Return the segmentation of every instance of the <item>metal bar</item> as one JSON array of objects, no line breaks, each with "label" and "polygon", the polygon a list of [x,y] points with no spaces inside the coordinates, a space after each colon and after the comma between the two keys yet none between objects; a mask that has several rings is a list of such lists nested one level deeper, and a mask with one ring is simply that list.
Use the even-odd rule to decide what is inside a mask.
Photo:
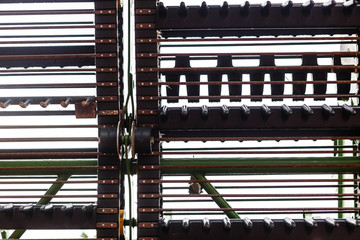
[{"label": "metal bar", "polygon": [[[271,193],[263,194],[219,194],[218,192],[210,191],[211,192],[210,194],[207,190],[208,194],[157,194],[159,195],[151,194],[140,194],[140,198],[150,198],[148,199],[155,198],[182,198],[180,197],[189,198],[205,198],[212,197],[210,198],[220,197],[235,198],[233,197],[247,198],[251,198],[249,197],[256,198],[275,197],[279,198],[284,197],[290,198],[305,197],[312,197],[310,198],[321,200],[323,196],[324,197],[356,197],[360,196],[360,194],[355,194],[351,193],[347,194],[343,193],[342,194],[322,193],[318,193],[310,194],[312,193],[300,194],[275,194]],[[206,180],[204,179],[198,178],[200,179],[198,180]],[[202,185],[207,183],[200,183]],[[292,186],[287,186],[290,187]]]},{"label": "metal bar", "polygon": [[245,37],[241,38],[216,38],[218,39],[212,38],[191,38],[179,39],[181,38],[173,39],[169,38],[169,39],[160,38],[160,39],[155,38],[145,39],[137,39],[136,41],[137,43],[166,42],[223,42],[236,41],[234,42],[240,41],[238,42],[259,41],[261,42],[265,41],[269,41],[273,42],[280,41],[308,41],[306,40],[317,41],[346,40],[360,40],[360,37],[264,37],[260,38],[248,37]]},{"label": "metal bar", "polygon": [[90,9],[85,9],[81,10],[36,10],[16,11],[0,11],[0,15],[6,16],[10,16],[15,15],[15,16],[24,15],[60,15],[67,14],[65,15],[72,14],[115,14],[115,11],[111,10],[103,10],[97,11]]},{"label": "metal bar", "polygon": [[63,137],[65,138],[0,138],[0,142],[66,142],[71,141],[69,142],[87,141],[85,142],[94,141],[98,141],[98,138],[96,137],[75,137],[69,138]]},{"label": "metal bar", "polygon": [[360,83],[360,81],[354,80],[328,80],[320,81],[316,80],[316,81],[307,82],[301,81],[272,81],[268,82],[254,81],[244,82],[240,81],[226,82],[176,82],[141,82],[137,83],[138,86],[145,87],[161,86],[184,85],[188,86],[193,85],[269,85],[286,84],[290,85],[307,84],[329,84],[350,83]]},{"label": "metal bar", "polygon": [[256,141],[275,140],[273,141],[288,140],[325,140],[346,139],[360,139],[360,135],[359,137],[355,136],[343,136],[339,137],[335,136],[314,136],[310,137],[302,136],[295,136],[293,137],[176,137],[167,137],[155,138],[155,141],[161,141],[165,142],[176,141],[186,141],[184,142],[193,141],[252,141],[250,140]]},{"label": "metal bar", "polygon": [[116,83],[114,82],[106,82],[102,84],[98,83],[70,83],[50,84],[4,84],[0,84],[0,89],[12,89],[31,88],[94,88],[97,86],[105,86],[111,87],[116,86]]},{"label": "metal bar", "polygon": [[[329,145],[327,146],[284,146],[258,147],[234,147],[214,148],[195,148],[189,147],[191,148],[164,148],[163,147],[162,152],[173,151],[195,151],[212,150],[216,151],[221,150],[255,150],[253,149],[259,150],[278,149],[316,149],[329,148],[333,148],[340,147],[337,145]],[[349,145],[345,146],[345,145],[341,147],[344,148],[350,148],[354,150],[355,151],[356,151],[356,145],[354,149],[354,145]]]},{"label": "metal bar", "polygon": [[[213,186],[216,187],[218,189],[252,189],[275,188],[321,188],[335,188],[339,186],[340,185],[270,185],[272,186],[264,185],[258,186],[256,185],[248,186],[244,186],[240,185],[242,186]],[[163,185],[162,189],[165,190],[186,190],[189,188],[187,187],[164,187]],[[350,184],[352,185],[342,185],[340,186],[347,187],[355,187],[358,185],[354,184]],[[1,186],[2,182],[0,182],[0,184]]]},{"label": "metal bar", "polygon": [[[56,195],[63,186],[65,184],[53,184],[45,193],[43,197],[35,204],[38,205],[44,205],[49,203],[52,199],[52,198],[48,196],[52,196]],[[9,238],[18,239],[25,233],[26,229],[16,229],[10,236]],[[72,175],[59,175],[57,179],[57,181],[67,181],[70,177]]]},{"label": "metal bar", "polygon": [[56,29],[92,29],[101,28],[108,29],[113,28],[116,26],[112,24],[105,24],[103,25],[75,25],[49,26],[25,26],[17,27],[19,26],[11,27],[0,27],[0,30],[34,30],[47,29],[51,30]]},{"label": "metal bar", "polygon": [[2,75],[2,73],[37,73],[35,72],[42,73],[50,73],[71,72],[113,72],[117,69],[113,68],[71,68],[67,68],[63,69],[23,69],[19,70],[9,69],[4,69],[0,70],[0,74]]},{"label": "metal bar", "polygon": [[226,96],[149,96],[143,97],[145,96],[138,97],[139,102],[140,101],[146,101],[163,100],[167,99],[168,100],[175,100],[186,99],[190,100],[195,99],[214,99],[218,100],[225,99],[265,99],[272,98],[276,99],[281,98],[279,99],[288,98],[343,98],[360,97],[360,95],[358,94],[308,94],[306,95],[253,95],[248,95]]},{"label": "metal bar", "polygon": [[[112,57],[117,56],[113,53],[95,54],[89,53],[91,54],[57,54],[37,55],[0,55],[0,60],[4,60],[21,59],[53,59],[64,58],[68,59],[77,58],[95,58]],[[1,45],[1,41],[0,43]]]},{"label": "metal bar", "polygon": [[[161,159],[159,168],[163,174],[175,174],[186,173],[190,174],[211,173],[261,173],[265,172],[270,173],[296,173],[323,172],[332,173],[347,172],[352,173],[358,171],[360,168],[360,159],[357,157],[341,157],[331,158],[321,157],[311,158],[306,157],[302,158],[201,158],[191,159],[187,158],[165,159]],[[150,169],[155,166],[150,166]]]},{"label": "metal bar", "polygon": [[[261,199],[253,199],[249,198],[245,199],[242,198],[238,199],[233,199],[229,198],[231,199],[226,199],[226,201],[231,202],[251,202],[258,201],[256,202],[262,201],[266,202],[273,201],[317,201],[338,201],[339,199],[348,200],[353,200],[357,198],[354,198],[306,198],[273,198],[269,199],[265,198]],[[161,200],[165,203],[166,202],[172,203],[181,202],[211,202],[214,200],[208,199],[188,199],[180,198],[182,199],[177,199],[173,200],[165,199]]]},{"label": "metal bar", "polygon": [[175,212],[179,211],[184,212],[193,212],[212,211],[216,212],[221,211],[235,211],[240,212],[244,211],[265,212],[270,213],[274,211],[282,211],[286,212],[301,211],[301,212],[308,211],[326,211],[330,212],[347,211],[356,211],[360,210],[360,208],[348,207],[341,208],[325,207],[313,208],[307,207],[303,207],[305,208],[166,208],[152,209],[148,209],[140,208],[139,211],[151,211],[153,210],[154,212],[158,211],[162,212],[167,211],[171,211]]},{"label": "metal bar", "polygon": [[65,158],[73,158],[77,159],[82,158],[90,158],[100,156],[112,156],[117,154],[108,154],[100,152],[27,152],[19,153],[15,152],[9,153],[11,152],[5,153],[1,153],[0,151],[0,159],[20,159],[24,158],[29,159],[45,159],[50,158],[54,159]]},{"label": "metal bar", "polygon": [[[221,208],[230,208],[231,210],[231,207],[223,197],[219,196],[219,194],[219,193],[216,189],[211,183],[207,183],[203,182],[204,183],[200,183],[200,184],[208,194],[210,197],[210,194],[214,202]],[[225,214],[231,219],[238,219],[240,218],[238,214],[234,211],[230,210],[231,211],[224,211]],[[193,177],[197,180],[206,180],[205,176],[204,176],[200,174],[194,174]],[[218,195],[218,196],[212,196],[214,195]]]},{"label": "metal bar", "polygon": [[161,180],[151,179],[142,179],[138,181],[143,184],[150,184],[171,183],[192,183],[196,182],[201,183],[201,182],[216,183],[299,183],[310,182],[308,183],[317,182],[355,182],[355,184],[359,182],[360,182],[360,179],[341,179],[343,180],[335,179],[234,179],[230,180],[226,179],[218,180],[220,179],[212,180],[168,180],[159,179]]},{"label": "metal bar", "polygon": [[2,125],[1,124],[0,129],[41,129],[56,128],[60,129],[67,128],[112,128],[117,126],[115,125]]},{"label": "metal bar", "polygon": [[[351,56],[355,56],[355,57],[360,54],[360,52],[343,52],[335,51],[333,52],[240,52],[218,53],[212,53],[214,52],[208,53],[139,53],[138,52],[137,57],[161,57],[184,56],[230,56],[234,57],[235,56],[296,56],[300,57],[305,55],[326,56],[344,56],[348,57]],[[198,46],[201,47],[201,45]]]},{"label": "metal bar", "polygon": [[[72,43],[101,43],[105,44],[115,42],[115,40],[113,39],[98,39],[96,40],[35,40],[15,41],[0,41],[0,45],[3,44],[45,44]],[[69,37],[71,36],[53,35],[49,36],[45,35],[34,35],[32,36],[20,35],[18,36],[0,36],[0,39],[5,38],[24,38],[35,37],[39,38],[62,37]],[[86,35],[80,35],[77,37],[83,37],[81,36],[87,37],[91,37],[91,34],[90,36]]]},{"label": "metal bar", "polygon": [[197,151],[171,152],[153,152],[147,155],[189,155],[187,154],[195,155],[202,154],[207,155],[212,154],[210,155],[229,154],[322,154],[331,153],[335,154],[354,153],[360,153],[360,151],[344,151],[346,150],[339,151],[341,150],[333,151],[320,151],[322,150],[316,151],[315,150],[309,151],[304,150],[302,151],[281,151],[277,150],[271,151],[266,151],[261,150],[257,151]]}]

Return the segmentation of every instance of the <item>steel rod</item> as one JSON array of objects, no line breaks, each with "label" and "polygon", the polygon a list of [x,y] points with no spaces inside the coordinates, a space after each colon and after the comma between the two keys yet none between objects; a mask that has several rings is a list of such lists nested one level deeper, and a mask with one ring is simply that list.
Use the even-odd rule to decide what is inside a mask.
[{"label": "steel rod", "polygon": [[46,69],[42,69],[38,68],[40,69],[1,69],[0,72],[1,76],[3,72],[4,73],[34,73],[38,72],[41,73],[46,73],[50,72],[54,73],[67,72],[115,72],[116,68],[100,68],[102,69],[96,68],[68,68]]},{"label": "steel rod", "polygon": [[332,173],[347,172],[352,173],[358,171],[360,168],[360,158],[356,157],[339,157],[333,158],[319,157],[307,158],[309,157],[297,158],[195,158],[177,158],[161,159],[159,168],[163,174],[174,174],[187,173],[191,174],[210,173],[230,173],[234,174],[257,173],[304,173],[315,172]]},{"label": "steel rod", "polygon": [[360,81],[356,80],[328,80],[320,81],[315,81],[266,81],[268,82],[260,81],[243,81],[221,82],[169,82],[138,82],[137,85],[143,87],[163,86],[182,85],[236,85],[278,85],[285,84],[290,85],[311,84],[325,84],[354,83],[360,83]]},{"label": "steel rod", "polygon": [[141,38],[137,40],[138,43],[151,42],[218,42],[239,41],[244,42],[251,41],[272,41],[270,42],[277,41],[309,41],[307,40],[316,41],[321,41],[342,40],[360,40],[360,37],[290,37],[263,37],[259,38],[249,37],[246,37],[242,38],[216,38],[218,39],[212,38],[191,38],[179,39],[181,38],[173,39],[163,39],[165,38],[159,39],[155,38],[147,39],[143,39],[143,42]]},{"label": "steel rod", "polygon": [[15,16],[24,15],[62,15],[67,14],[65,15],[70,15],[77,14],[75,15],[84,14],[115,14],[115,10],[97,10],[97,11],[90,9],[85,9],[81,10],[36,10],[16,11],[0,11],[0,15],[6,16],[10,16],[15,15]]},{"label": "steel rod", "polygon": [[333,136],[319,136],[315,137],[299,136],[295,136],[291,137],[292,136],[288,137],[167,137],[155,138],[155,141],[161,141],[165,142],[176,141],[186,141],[184,142],[193,141],[220,141],[218,142],[227,141],[259,141],[272,140],[276,141],[287,140],[295,140],[293,141],[300,140],[325,140],[346,139],[354,140],[356,139],[360,139],[360,136],[343,136],[339,137]]},{"label": "steel rod", "polygon": [[288,98],[343,98],[360,97],[360,95],[358,94],[308,94],[306,95],[248,95],[226,96],[146,96],[138,97],[138,100],[143,101],[163,100],[167,99],[168,100],[175,100],[186,99],[190,100],[195,99],[215,99],[219,100],[224,99],[266,99],[271,98],[276,99],[281,98],[279,99]]},{"label": "steel rod", "polygon": [[[110,43],[115,42],[115,39],[97,39],[95,40],[38,40],[12,41],[0,41],[0,45],[3,44],[48,44],[67,43]],[[40,38],[45,37],[45,38],[54,37],[62,37],[61,35],[57,36],[50,36],[40,35],[36,36],[37,35],[31,37],[36,37]],[[21,36],[16,36],[16,38],[27,38],[30,36],[25,36],[19,35]],[[2,38],[8,37],[6,36],[0,36],[0,40]],[[15,38],[15,36],[11,37],[14,38]],[[84,37],[88,37],[90,36],[86,36]],[[81,36],[82,35],[78,36],[81,37]]]},{"label": "steel rod", "polygon": [[[324,197],[359,197],[360,195],[360,194],[348,193],[337,194],[329,193],[315,193],[313,194],[309,193],[303,194],[305,193],[299,194],[275,194],[271,193],[261,194],[222,194],[216,193],[214,192],[213,194],[207,193],[209,194],[139,194],[141,199],[142,198],[207,198],[212,197],[210,198],[221,197],[232,198],[236,197],[245,198],[262,198],[269,197],[267,198],[273,197],[280,198],[284,197],[296,199],[298,197],[312,197],[310,198],[321,200],[323,196]],[[291,188],[291,186],[288,187]],[[203,179],[198,179],[201,180]]]},{"label": "steel rod", "polygon": [[[254,201],[258,202],[265,201],[263,202],[280,201],[292,201],[290,202],[299,201],[337,201],[340,199],[345,200],[349,200],[349,201],[357,199],[358,198],[320,198],[322,199],[316,198],[282,198],[262,199],[245,199],[242,198],[238,199],[226,199],[226,201],[231,202],[254,202]],[[181,198],[183,199],[178,199],[174,200],[170,199],[162,199],[163,203],[169,202],[167,203],[187,202],[191,203],[194,202],[211,202],[214,200],[210,199],[185,199]]]},{"label": "steel rod", "polygon": [[117,126],[115,125],[0,125],[0,129],[47,129],[52,128],[56,129],[77,128],[113,128]]},{"label": "steel rod", "polygon": [[70,142],[87,141],[85,142],[94,141],[98,141],[98,138],[96,137],[65,137],[61,138],[0,138],[0,142]]},{"label": "steel rod", "polygon": [[147,155],[189,155],[187,154],[195,155],[202,154],[206,155],[235,154],[324,154],[331,153],[335,154],[354,153],[360,153],[360,151],[354,150],[356,151],[344,151],[346,150],[340,151],[320,151],[322,150],[314,151],[316,150],[308,151],[305,150],[301,151],[278,151],[280,150],[268,151],[259,150],[257,151],[196,151],[176,152],[153,152]]},{"label": "steel rod", "polygon": [[[234,147],[214,148],[168,148],[164,148],[163,147],[162,152],[175,151],[193,151],[212,150],[216,151],[221,150],[260,150],[279,149],[316,149],[329,148],[333,149],[335,147],[339,147],[336,145],[329,145],[327,146],[280,146],[260,147]],[[354,149],[354,145],[346,145],[340,147],[344,148],[349,148]],[[356,150],[356,145],[355,148]]]},{"label": "steel rod", "polygon": [[139,180],[139,183],[144,184],[149,184],[170,183],[192,183],[196,182],[223,183],[303,183],[307,182],[311,183],[316,182],[353,182],[357,183],[360,182],[360,179],[341,179],[343,180],[335,179],[289,179],[285,178],[287,179],[233,179],[231,180],[227,179],[199,180],[173,180],[165,179],[167,180],[161,179],[160,180],[154,179],[143,179]]},{"label": "steel rod", "polygon": [[175,212],[177,211],[188,212],[192,212],[213,211],[232,211],[230,210],[237,211],[252,211],[256,212],[261,211],[265,212],[282,211],[304,211],[308,212],[313,211],[356,211],[360,210],[360,208],[351,207],[337,208],[328,207],[324,208],[325,207],[313,208],[307,207],[305,208],[166,208],[154,209],[154,211],[158,211],[162,212],[165,211],[171,211]]},{"label": "steel rod", "polygon": [[[139,53],[138,52],[137,57],[143,58],[150,57],[161,57],[184,56],[233,56],[231,57],[238,56],[295,56],[300,57],[305,55],[326,56],[334,56],[355,57],[360,54],[360,52],[356,51],[357,52],[345,52],[335,51],[333,52],[240,52],[218,53],[212,53],[214,52],[208,53]],[[199,47],[201,46],[200,44]]]},{"label": "steel rod", "polygon": [[245,67],[198,67],[194,68],[190,67],[168,68],[138,68],[137,71],[140,72],[192,72],[201,71],[205,72],[224,71],[274,71],[279,70],[283,71],[292,70],[335,70],[356,69],[360,69],[360,66],[353,66],[343,65],[339,66],[337,65],[335,66],[267,66]]},{"label": "steel rod", "polygon": [[[215,188],[220,189],[256,189],[279,188],[336,188],[341,185],[270,185],[272,186],[264,185],[258,186],[256,185],[246,186],[240,185],[242,186],[214,186]],[[164,187],[163,185],[162,189],[165,190],[187,190],[188,188],[188,186],[180,187]],[[347,187],[356,187],[356,184],[353,184],[349,185],[342,185],[340,186]],[[2,184],[0,181],[0,185]]]}]

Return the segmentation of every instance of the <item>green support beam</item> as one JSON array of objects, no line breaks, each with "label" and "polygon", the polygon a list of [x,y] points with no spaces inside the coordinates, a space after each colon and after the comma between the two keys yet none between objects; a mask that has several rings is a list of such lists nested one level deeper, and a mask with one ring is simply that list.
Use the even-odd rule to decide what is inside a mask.
[{"label": "green support beam", "polygon": [[285,158],[175,158],[161,159],[160,167],[163,174],[258,174],[262,173],[273,174],[296,174],[319,173],[332,173],[336,174],[343,173],[354,173],[360,171],[360,157],[295,157],[289,158],[283,157]]},{"label": "green support beam", "polygon": [[[202,182],[200,184],[205,191],[209,194],[215,194],[219,195],[219,193],[214,186],[210,183]],[[223,197],[212,197],[212,198],[214,201],[219,207],[220,208],[225,208],[230,209],[232,208],[228,203]],[[234,211],[224,211],[225,214],[231,219],[240,219],[240,216]],[[193,177],[197,180],[207,180],[204,175],[198,174],[194,174]]]}]

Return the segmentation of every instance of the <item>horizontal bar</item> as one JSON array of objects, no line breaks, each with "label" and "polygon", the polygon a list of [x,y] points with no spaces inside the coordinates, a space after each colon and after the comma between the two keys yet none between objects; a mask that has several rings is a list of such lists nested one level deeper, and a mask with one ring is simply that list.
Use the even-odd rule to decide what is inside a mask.
[{"label": "horizontal bar", "polygon": [[117,96],[97,96],[99,97],[91,96],[43,96],[39,97],[29,96],[23,96],[21,97],[0,97],[0,102],[4,103],[10,100],[12,105],[13,104],[18,104],[24,101],[30,100],[30,104],[39,104],[44,101],[51,99],[50,103],[55,104],[60,104],[64,101],[70,100],[68,104],[72,104],[81,102],[86,101],[88,100],[94,102],[94,101],[103,102],[101,101],[110,102],[117,101]]},{"label": "horizontal bar", "polygon": [[135,41],[138,43],[147,43],[160,42],[158,43],[165,42],[230,42],[244,42],[261,41],[259,42],[268,41],[272,41],[270,42],[277,41],[309,41],[307,40],[316,41],[328,41],[337,40],[335,41],[344,40],[360,40],[360,37],[263,37],[259,38],[249,37],[245,37],[241,38],[184,38],[178,38],[170,39],[172,38],[167,39],[163,38],[157,39],[158,38],[138,39]]},{"label": "horizontal bar", "polygon": [[[160,57],[183,56],[233,56],[231,57],[238,56],[301,56],[309,55],[322,56],[342,56],[347,57],[351,56],[354,57],[359,56],[360,52],[340,52],[334,51],[336,52],[244,52],[236,53],[232,52],[228,53],[138,53],[137,56],[139,58]],[[201,45],[198,46],[201,47]]]},{"label": "horizontal bar", "polygon": [[0,159],[47,159],[52,158],[50,159],[69,158],[77,159],[88,158],[92,158],[100,156],[116,156],[116,154],[112,154],[97,152],[71,152],[73,151],[65,152],[37,152],[33,151],[35,152],[24,152],[20,153],[16,152],[0,153]]},{"label": "horizontal bar", "polygon": [[[88,184],[92,183],[103,184],[117,184],[118,182],[118,180],[114,179],[110,179],[106,180],[81,180],[73,181],[75,180],[63,181],[0,181],[0,185],[4,185],[23,184]],[[6,190],[8,189],[4,189],[2,190]]]},{"label": "horizontal bar", "polygon": [[274,211],[282,211],[286,212],[299,211],[305,212],[320,211],[359,211],[360,209],[360,208],[354,207],[333,208],[331,207],[321,207],[317,208],[313,207],[306,207],[302,208],[139,208],[139,212],[162,212],[167,211],[178,212],[176,211],[185,212],[193,212],[212,211],[216,212],[221,211],[235,211],[240,212],[244,211],[265,212],[270,213]]},{"label": "horizontal bar", "polygon": [[245,67],[200,67],[194,68],[190,67],[168,68],[137,68],[137,72],[202,72],[206,73],[216,71],[245,71],[243,72],[250,71],[273,71],[280,70],[278,71],[301,70],[331,70],[360,69],[360,66],[348,66],[343,65],[341,66],[267,66]]},{"label": "horizontal bar", "polygon": [[141,184],[149,184],[170,183],[194,183],[199,182],[220,183],[302,183],[307,182],[305,183],[322,182],[360,182],[360,179],[236,179],[228,180],[230,179],[225,179],[219,180],[221,179],[209,180],[210,179],[204,180],[183,180],[155,179],[140,179],[139,182]]},{"label": "horizontal bar", "polygon": [[236,154],[336,154],[351,153],[355,154],[360,153],[360,151],[355,150],[351,151],[343,151],[345,150],[339,151],[330,151],[322,150],[324,151],[319,150],[317,151],[313,150],[289,151],[281,151],[277,150],[269,151],[260,150],[256,151],[223,151],[219,150],[221,151],[192,151],[174,152],[176,151],[170,152],[153,152],[149,154],[143,154],[146,155],[157,155],[155,156],[164,155],[197,155],[202,154],[207,155]]},{"label": "horizontal bar", "polygon": [[138,96],[137,100],[144,101],[148,101],[159,100],[168,99],[173,100],[188,99],[192,100],[193,99],[214,99],[218,100],[225,99],[265,99],[272,98],[276,99],[281,98],[279,99],[286,98],[343,98],[360,97],[360,95],[358,94],[308,94],[304,95],[249,95],[227,96]]},{"label": "horizontal bar", "polygon": [[115,67],[113,68],[74,68],[50,69],[15,69],[1,69],[0,71],[0,75],[3,76],[3,73],[53,73],[72,72],[116,72],[116,68]]},{"label": "horizontal bar", "polygon": [[0,11],[0,16],[9,16],[16,15],[14,16],[25,15],[62,15],[67,14],[65,15],[72,14],[70,15],[77,14],[75,15],[82,14],[109,14],[115,14],[115,10],[96,10],[88,9],[85,9],[81,10],[36,10],[16,11]]},{"label": "horizontal bar", "polygon": [[[360,157],[310,157],[294,157],[292,158],[180,158],[160,159],[160,166],[157,166],[163,174],[174,174],[213,173],[228,173],[237,174],[260,173],[301,173],[338,173],[343,172],[354,173],[360,169]],[[139,166],[139,169],[152,169],[151,166]]]},{"label": "horizontal bar", "polygon": [[[14,41],[0,41],[0,45],[3,44],[49,44],[68,43],[101,43],[105,44],[114,43],[117,41],[114,39],[97,39],[95,40],[34,40]],[[0,40],[2,38],[29,38],[30,36],[18,35],[20,36],[0,36]],[[40,35],[34,35],[36,36],[31,36],[33,37],[43,38],[56,37],[64,37],[61,35],[56,36],[50,35],[52,36]],[[83,35],[78,36],[74,35],[74,37],[80,37]],[[84,37],[88,37],[90,36],[84,35]],[[71,37],[69,36],[63,36],[66,37]]]},{"label": "horizontal bar", "polygon": [[[38,55],[0,55],[0,60],[4,60],[21,59],[54,59],[63,58],[67,59],[78,58],[101,58],[116,57],[116,54],[114,53],[100,53],[98,54],[54,54],[42,55],[44,54]],[[0,43],[1,45],[1,41]]]},{"label": "horizontal bar", "polygon": [[[350,184],[346,185],[340,184],[327,185],[323,184],[324,185],[260,185],[262,186],[254,185],[249,185],[243,186],[245,185],[235,186],[213,186],[219,189],[258,189],[267,188],[265,189],[272,188],[290,188],[288,187],[295,188],[335,188],[340,186],[343,187],[355,187],[356,189],[357,185],[355,184]],[[190,187],[187,186],[181,187],[164,187],[163,185],[162,189],[165,190],[186,190]]]},{"label": "horizontal bar", "polygon": [[[113,24],[105,24],[103,25],[71,25],[51,26],[26,26],[4,27],[0,27],[0,30],[31,30],[50,29],[48,30],[57,29],[111,29],[115,28],[115,25]],[[1,17],[1,13],[0,15]]]},{"label": "horizontal bar", "polygon": [[63,137],[61,138],[0,138],[0,142],[79,142],[86,141],[84,142],[98,141],[98,138],[96,137]]},{"label": "horizontal bar", "polygon": [[113,128],[117,126],[115,125],[0,125],[0,129],[39,129],[56,128],[60,129],[67,128]]},{"label": "horizontal bar", "polygon": [[[255,198],[257,199],[249,198],[243,198],[235,199],[229,198],[231,199],[226,199],[226,201],[231,202],[260,202],[265,201],[263,202],[282,201],[289,201],[293,202],[300,201],[336,201],[340,200],[347,201],[355,200],[359,199],[355,197],[353,198],[345,198],[341,197],[337,198],[328,198],[322,197],[324,198],[270,198]],[[186,199],[183,198],[179,199],[172,200],[166,199],[162,199],[162,202],[174,203],[181,202],[185,202],[189,203],[196,202],[211,202],[214,200],[208,199]]]},{"label": "horizontal bar", "polygon": [[101,194],[97,195],[91,194],[86,194],[82,195],[2,195],[1,194],[0,199],[11,199],[30,198],[115,198],[118,196],[115,194]]},{"label": "horizontal bar", "polygon": [[279,85],[283,84],[290,85],[298,85],[303,84],[301,85],[312,84],[343,84],[360,83],[360,81],[356,80],[324,80],[322,81],[317,80],[313,81],[266,81],[268,82],[260,81],[242,81],[220,82],[216,81],[212,82],[138,82],[137,85],[142,87],[163,86],[184,85],[188,86],[195,85],[195,86],[200,85]]},{"label": "horizontal bar", "polygon": [[[236,197],[245,198],[264,198],[269,197],[267,198],[274,197],[280,198],[285,197],[289,198],[305,197],[309,197],[316,198],[321,201],[322,197],[359,197],[360,195],[360,194],[348,194],[316,193],[312,194],[308,193],[304,194],[305,193],[299,194],[278,194],[269,193],[265,194],[139,194],[139,198],[145,199],[168,198],[198,198],[219,197],[223,197],[232,198]],[[291,188],[291,185],[287,187]]]}]

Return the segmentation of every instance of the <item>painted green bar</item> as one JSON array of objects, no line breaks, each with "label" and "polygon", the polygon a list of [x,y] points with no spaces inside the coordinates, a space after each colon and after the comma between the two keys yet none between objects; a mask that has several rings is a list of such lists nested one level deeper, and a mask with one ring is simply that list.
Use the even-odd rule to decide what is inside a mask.
[{"label": "painted green bar", "polygon": [[[53,184],[46,192],[44,195],[44,196],[49,195],[56,195],[61,188],[62,188],[64,184]],[[25,233],[26,229],[16,229],[11,235],[9,238],[12,239],[17,239],[21,238],[24,233]],[[35,204],[38,205],[45,205],[49,203],[53,199],[51,198],[42,198]],[[55,180],[58,181],[67,181],[70,177],[72,175],[61,175]]]},{"label": "painted green bar", "polygon": [[163,174],[209,174],[213,173],[220,174],[291,174],[316,173],[354,173],[360,171],[360,157],[297,157],[287,158],[282,158],[181,158],[161,159],[161,170]]},{"label": "painted green bar", "polygon": [[[80,175],[97,174],[97,168],[86,169],[86,167],[95,167],[97,166],[97,160],[5,160],[0,162],[0,175],[57,175],[68,174],[73,175],[75,174]],[[75,169],[71,169],[71,167],[85,167],[84,169],[79,168]],[[40,168],[38,169],[22,169],[27,167],[32,168]],[[47,170],[46,167],[51,167]],[[58,169],[55,167],[59,167]]]},{"label": "painted green bar", "polygon": [[[203,183],[205,182],[201,183],[200,184],[205,191],[209,194],[219,194],[219,193],[214,186],[210,183]],[[212,198],[220,208],[226,208],[230,209],[231,207],[226,200],[222,197],[212,197]],[[240,219],[239,215],[234,211],[224,211],[225,214],[231,219]],[[193,175],[196,180],[207,180],[203,175],[199,174],[195,174]]]}]

